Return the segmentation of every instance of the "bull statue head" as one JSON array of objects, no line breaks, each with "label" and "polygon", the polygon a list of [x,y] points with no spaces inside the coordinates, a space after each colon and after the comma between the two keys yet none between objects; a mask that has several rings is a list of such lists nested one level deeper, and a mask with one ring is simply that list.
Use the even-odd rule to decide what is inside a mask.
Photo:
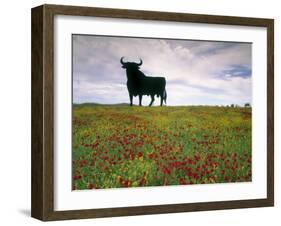
[{"label": "bull statue head", "polygon": [[143,63],[141,58],[140,60],[140,63],[130,62],[124,62],[124,57],[121,57],[120,62],[122,64],[122,68],[130,70],[135,70],[139,69],[139,68],[142,64]]}]

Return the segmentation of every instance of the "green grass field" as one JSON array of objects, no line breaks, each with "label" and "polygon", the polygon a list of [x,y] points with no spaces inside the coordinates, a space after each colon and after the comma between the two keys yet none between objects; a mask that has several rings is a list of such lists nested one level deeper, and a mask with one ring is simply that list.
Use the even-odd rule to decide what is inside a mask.
[{"label": "green grass field", "polygon": [[179,107],[135,107],[113,105],[109,106],[85,104],[86,105],[73,105],[73,151],[72,155],[73,177],[73,190],[88,189],[130,187],[214,183],[237,182],[251,181],[251,108],[207,107],[195,107],[191,106]]}]

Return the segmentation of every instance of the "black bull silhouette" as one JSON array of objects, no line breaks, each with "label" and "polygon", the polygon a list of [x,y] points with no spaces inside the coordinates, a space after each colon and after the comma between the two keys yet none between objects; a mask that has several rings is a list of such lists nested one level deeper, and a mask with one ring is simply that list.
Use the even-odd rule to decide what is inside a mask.
[{"label": "black bull silhouette", "polygon": [[138,69],[142,65],[142,61],[140,58],[140,63],[130,62],[123,62],[123,56],[120,60],[121,65],[122,63],[122,68],[126,69],[127,81],[127,87],[129,94],[130,100],[130,104],[132,107],[133,103],[133,96],[139,96],[139,104],[141,107],[142,97],[143,95],[147,95],[151,96],[151,101],[149,105],[150,106],[153,104],[155,95],[161,98],[160,105],[161,107],[163,104],[163,100],[164,100],[166,104],[167,94],[165,87],[166,87],[166,81],[164,77],[151,77],[147,76],[142,72]]}]

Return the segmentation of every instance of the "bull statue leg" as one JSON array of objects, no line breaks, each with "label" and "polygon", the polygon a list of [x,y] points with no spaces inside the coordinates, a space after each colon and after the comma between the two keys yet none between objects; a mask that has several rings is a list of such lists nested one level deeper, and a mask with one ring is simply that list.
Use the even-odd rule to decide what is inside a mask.
[{"label": "bull statue leg", "polygon": [[151,107],[154,101],[154,95],[151,95],[151,101],[149,105]]},{"label": "bull statue leg", "polygon": [[164,99],[163,95],[164,94],[160,95],[160,100],[161,98],[160,102],[160,106],[164,105],[163,104],[163,99]]},{"label": "bull statue leg", "polygon": [[139,95],[139,106],[142,106],[142,95]]},{"label": "bull statue leg", "polygon": [[133,104],[133,95],[131,94],[129,94],[130,100],[130,106],[134,105]]}]

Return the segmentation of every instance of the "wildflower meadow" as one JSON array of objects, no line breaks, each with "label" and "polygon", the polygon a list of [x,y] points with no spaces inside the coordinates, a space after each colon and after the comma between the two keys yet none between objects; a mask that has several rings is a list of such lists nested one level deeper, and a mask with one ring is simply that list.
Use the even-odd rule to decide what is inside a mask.
[{"label": "wildflower meadow", "polygon": [[73,190],[90,189],[99,189],[129,187],[202,184],[215,183],[240,182],[252,181],[251,164],[251,108],[225,107],[191,106],[140,107],[136,106],[132,107],[125,105],[113,105],[73,104],[72,153]]}]

